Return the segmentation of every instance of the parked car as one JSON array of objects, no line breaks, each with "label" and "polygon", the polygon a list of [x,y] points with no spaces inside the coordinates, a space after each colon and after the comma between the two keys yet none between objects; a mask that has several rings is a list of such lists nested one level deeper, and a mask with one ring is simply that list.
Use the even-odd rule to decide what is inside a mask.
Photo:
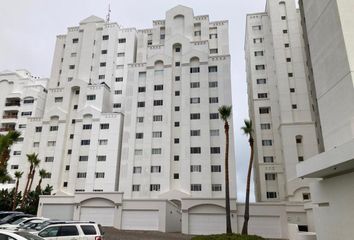
[{"label": "parked car", "polygon": [[15,213],[11,214],[7,216],[0,220],[0,225],[6,224],[10,224],[15,221],[21,218],[29,217],[33,217],[34,216],[30,214],[18,213]]},{"label": "parked car", "polygon": [[39,220],[50,220],[46,218],[34,217],[23,217],[25,218],[20,218],[15,221],[6,224],[0,225],[0,229],[15,230],[27,223],[34,222],[32,221]]},{"label": "parked car", "polygon": [[23,214],[22,212],[12,211],[0,211],[0,220],[1,220],[6,217],[13,214]]},{"label": "parked car", "polygon": [[42,240],[44,239],[40,237],[29,233],[27,232],[7,231],[9,230],[0,230],[0,239],[3,240]]},{"label": "parked car", "polygon": [[38,220],[33,220],[32,222],[32,220],[26,223],[22,224],[18,227],[18,230],[22,230],[31,229],[35,230],[35,229],[38,225],[43,223],[44,222],[50,220],[48,219],[40,219]]},{"label": "parked car", "polygon": [[37,234],[36,235],[42,230],[46,228],[47,226],[59,224],[65,224],[86,223],[93,223],[95,222],[81,221],[73,221],[53,220],[49,220],[40,224],[34,229],[29,229],[28,231],[33,234]]},{"label": "parked car", "polygon": [[103,232],[101,229],[100,225],[93,223],[67,223],[63,224],[57,224],[48,226],[39,232],[38,235],[46,240],[56,240],[58,236],[62,240],[103,240]]}]

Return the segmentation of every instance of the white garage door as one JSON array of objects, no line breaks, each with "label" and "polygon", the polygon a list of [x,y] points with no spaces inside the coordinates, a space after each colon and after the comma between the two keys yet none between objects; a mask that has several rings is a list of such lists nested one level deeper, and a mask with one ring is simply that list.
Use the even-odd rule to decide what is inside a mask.
[{"label": "white garage door", "polygon": [[83,207],[81,208],[80,219],[82,221],[93,221],[104,226],[113,226],[114,220],[114,211],[115,209],[111,207]]},{"label": "white garage door", "polygon": [[189,234],[200,235],[214,234],[221,233],[225,233],[226,229],[226,216],[223,214],[190,214],[189,217]]},{"label": "white garage door", "polygon": [[73,218],[74,206],[72,205],[64,205],[52,204],[54,205],[49,204],[45,204],[42,208],[42,216],[48,218],[60,220],[72,220]]},{"label": "white garage door", "polygon": [[[249,220],[248,229],[248,233],[258,235],[267,238],[281,238],[281,229],[280,218],[275,216],[273,217],[253,217],[251,216]],[[238,223],[240,231],[242,230],[243,222],[243,217],[239,217],[238,219]]]},{"label": "white garage door", "polygon": [[131,211],[127,210],[123,210],[122,217],[122,229],[127,230],[158,230],[159,228],[159,218],[158,211],[143,211],[133,210]]}]

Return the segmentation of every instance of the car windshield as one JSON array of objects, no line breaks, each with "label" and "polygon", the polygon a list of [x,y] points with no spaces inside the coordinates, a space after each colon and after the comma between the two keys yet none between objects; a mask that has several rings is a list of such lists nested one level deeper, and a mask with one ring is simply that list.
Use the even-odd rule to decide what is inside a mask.
[{"label": "car windshield", "polygon": [[26,220],[25,218],[20,218],[16,220],[11,223],[12,224],[14,224],[15,225],[20,223]]},{"label": "car windshield", "polygon": [[14,216],[15,215],[11,214],[7,216],[0,220],[3,222],[6,222],[14,217]]},{"label": "car windshield", "polygon": [[13,218],[11,218],[11,219],[7,221],[7,223],[12,224],[19,219],[23,219],[25,217],[23,216],[13,216]]},{"label": "car windshield", "polygon": [[14,233],[22,237],[23,237],[28,240],[43,240],[43,238],[34,235],[24,231],[20,232],[16,232]]},{"label": "car windshield", "polygon": [[38,225],[35,229],[39,231],[40,230],[44,228],[49,225],[50,225],[50,221],[45,221],[47,222],[44,222]]}]

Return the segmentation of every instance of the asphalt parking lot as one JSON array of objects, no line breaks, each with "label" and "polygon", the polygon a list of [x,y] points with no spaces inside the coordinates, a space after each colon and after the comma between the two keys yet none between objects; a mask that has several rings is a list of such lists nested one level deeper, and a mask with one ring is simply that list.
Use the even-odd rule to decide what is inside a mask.
[{"label": "asphalt parking lot", "polygon": [[188,240],[192,238],[192,236],[179,233],[164,233],[152,231],[133,231],[119,230],[112,228],[104,228],[105,233],[104,235],[104,239],[107,240]]}]

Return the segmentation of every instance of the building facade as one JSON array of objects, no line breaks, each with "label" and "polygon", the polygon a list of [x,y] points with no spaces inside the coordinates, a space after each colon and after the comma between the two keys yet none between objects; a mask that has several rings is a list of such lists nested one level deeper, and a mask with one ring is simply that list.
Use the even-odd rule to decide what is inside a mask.
[{"label": "building facade", "polygon": [[309,92],[305,48],[300,21],[300,15],[293,0],[282,1],[268,0],[266,6],[265,12],[247,15],[245,46],[250,119],[252,119],[254,128],[255,150],[254,176],[256,201],[277,201],[302,202],[310,200],[309,184],[311,180],[298,178],[296,172],[296,164],[317,154],[321,146],[321,142],[317,140],[317,127],[315,115],[309,96]]},{"label": "building facade", "polygon": [[352,239],[354,232],[353,228],[354,210],[352,204],[354,200],[354,173],[354,108],[353,104],[354,98],[354,76],[353,72],[354,48],[354,28],[354,21],[351,14],[354,7],[354,2],[349,0],[316,1],[300,1],[301,16],[304,29],[304,37],[307,46],[306,50],[311,64],[311,71],[313,75],[311,84],[313,87],[312,91],[317,100],[324,145],[323,152],[297,165],[298,176],[307,179],[321,179],[311,184],[312,205],[315,224],[318,240],[343,239]]}]

